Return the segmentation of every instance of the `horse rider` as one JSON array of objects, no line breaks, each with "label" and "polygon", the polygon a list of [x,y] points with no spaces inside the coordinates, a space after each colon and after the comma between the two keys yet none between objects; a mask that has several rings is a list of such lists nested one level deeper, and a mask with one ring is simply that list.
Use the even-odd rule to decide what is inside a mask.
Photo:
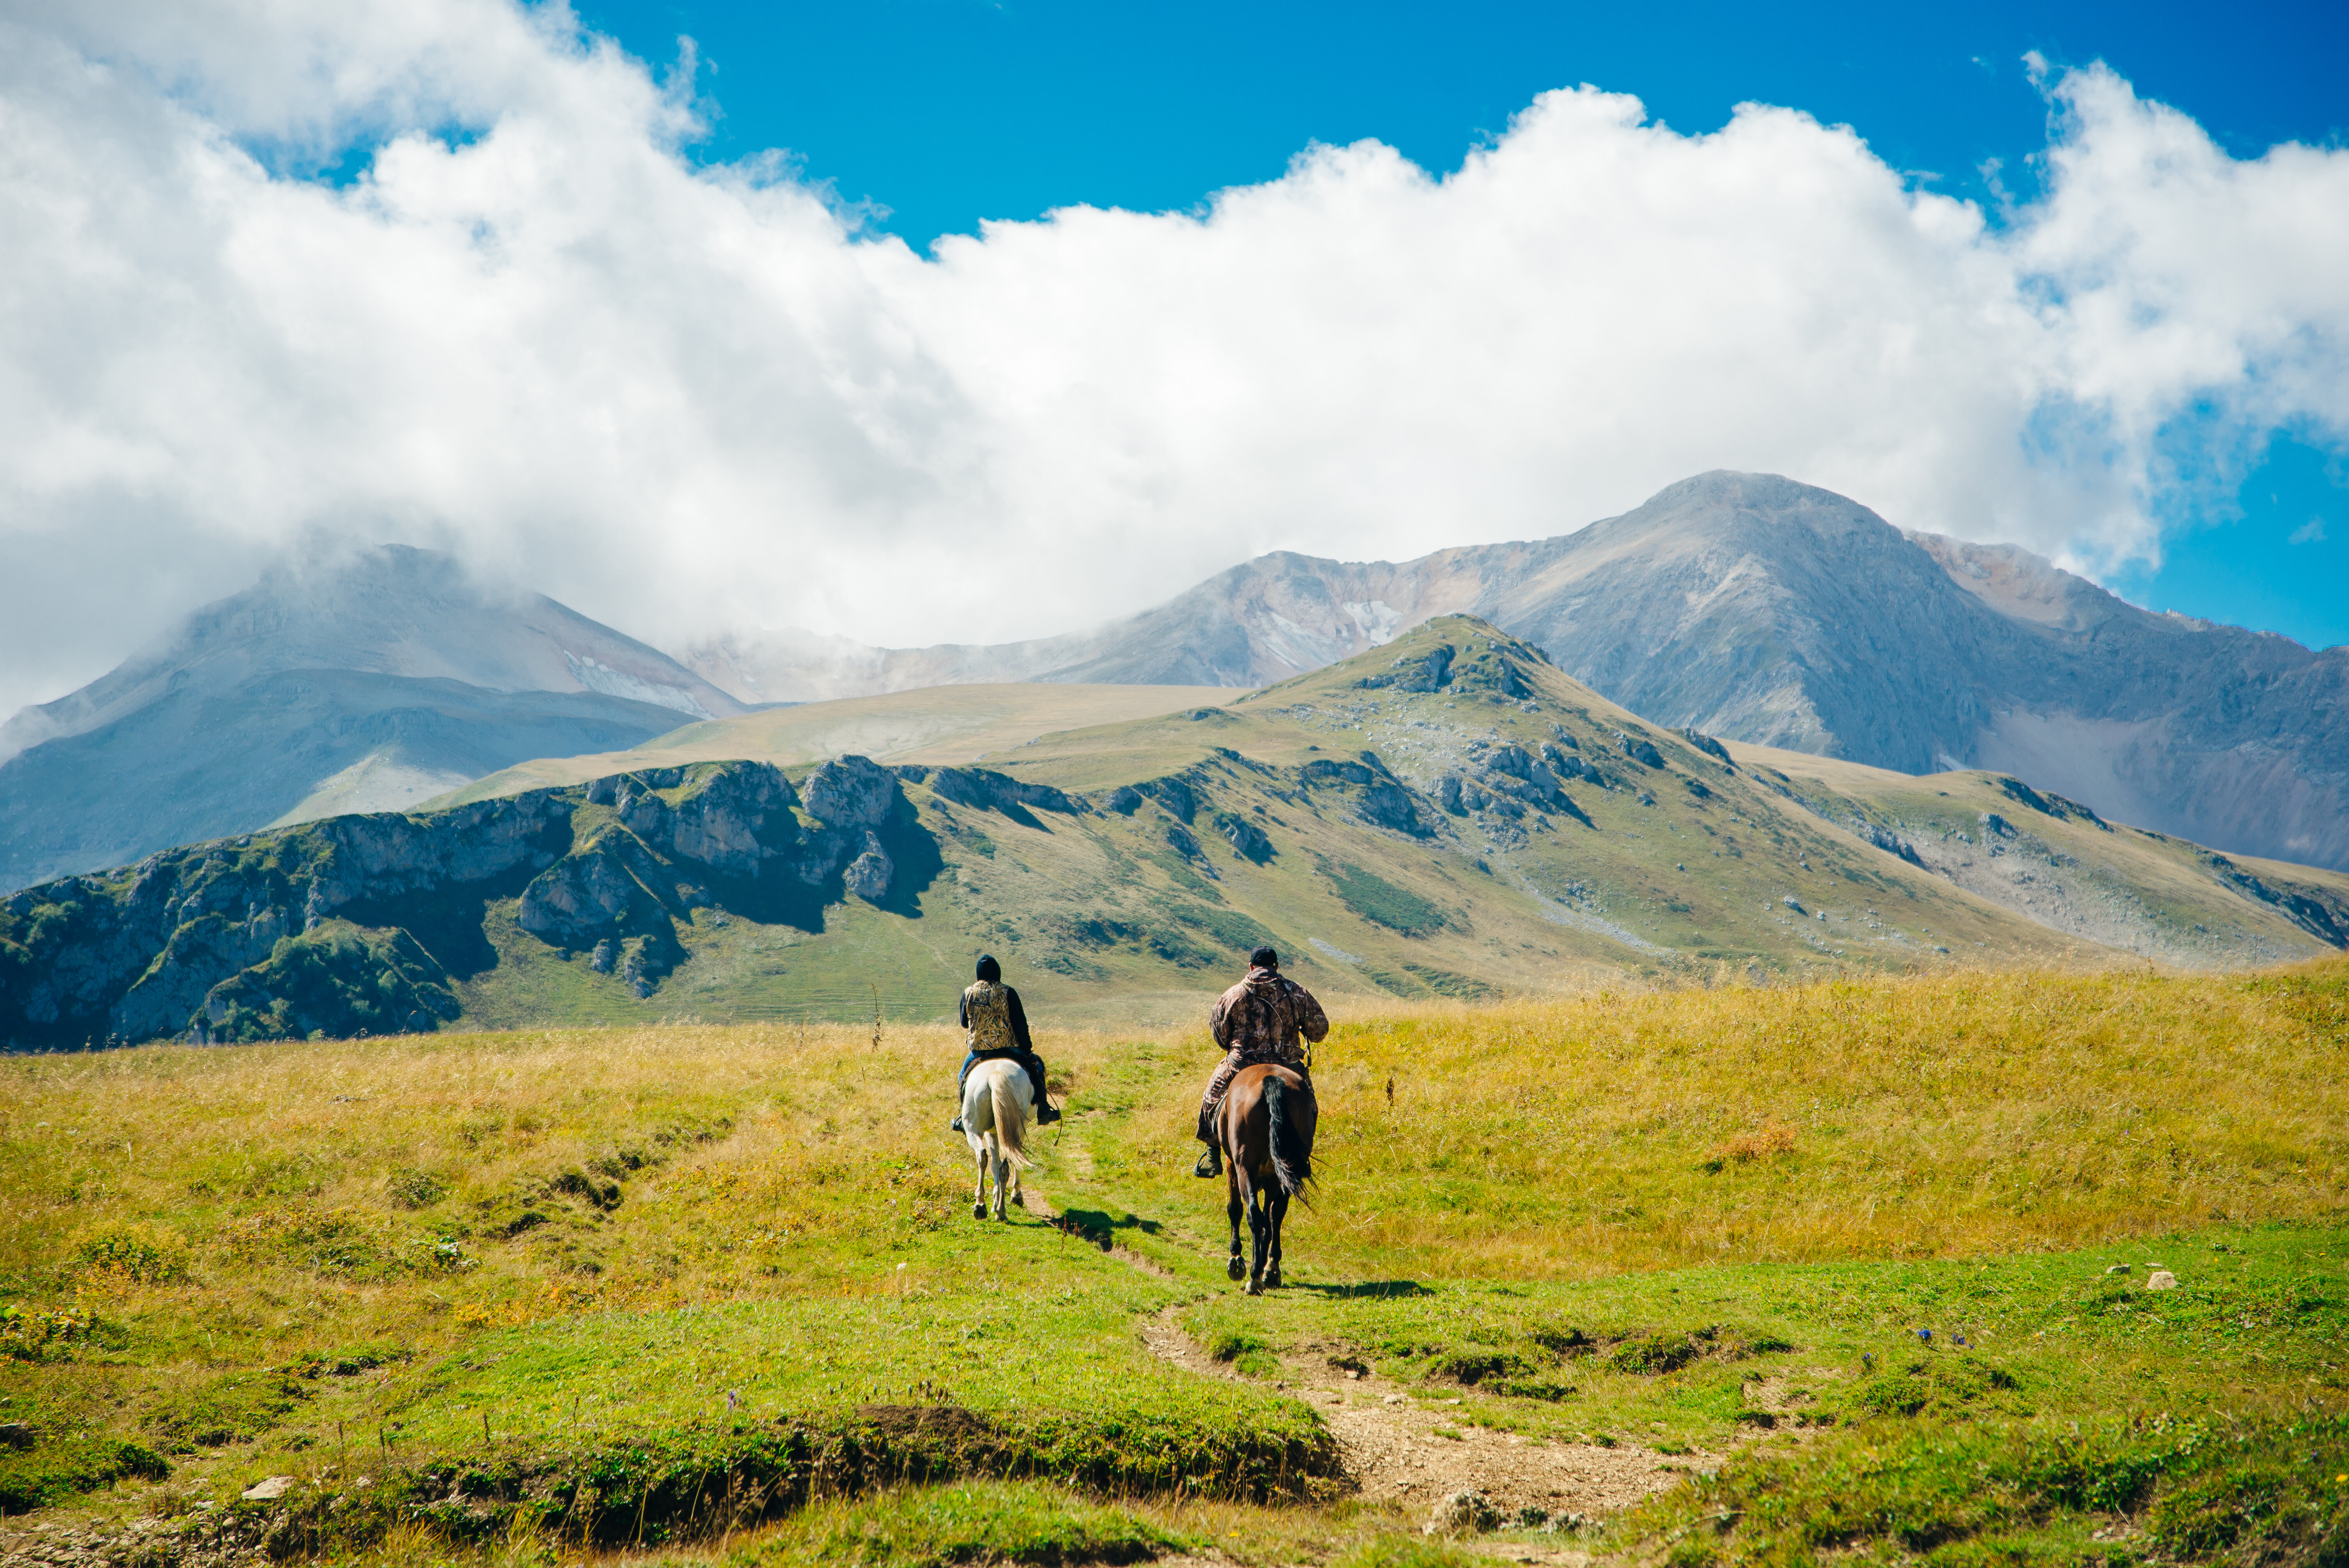
[{"label": "horse rider", "polygon": [[1194,1172],[1202,1179],[1222,1175],[1222,1150],[1216,1127],[1216,1113],[1234,1077],[1247,1066],[1278,1062],[1306,1075],[1305,1057],[1299,1039],[1319,1043],[1328,1034],[1329,1020],[1312,994],[1278,973],[1278,954],[1267,945],[1251,952],[1247,977],[1224,993],[1209,1013],[1212,1037],[1228,1052],[1211,1078],[1200,1108],[1196,1136],[1207,1148]]},{"label": "horse rider", "polygon": [[[957,1102],[959,1106],[963,1083],[977,1062],[1007,1057],[1021,1065],[1031,1081],[1035,1120],[1040,1125],[1059,1120],[1061,1113],[1046,1099],[1046,1068],[1034,1049],[1019,992],[1002,983],[999,963],[990,954],[978,957],[975,983],[961,993],[958,1019],[967,1031],[967,1053],[957,1078]],[[950,1126],[957,1133],[965,1130],[963,1119],[958,1113]]]}]

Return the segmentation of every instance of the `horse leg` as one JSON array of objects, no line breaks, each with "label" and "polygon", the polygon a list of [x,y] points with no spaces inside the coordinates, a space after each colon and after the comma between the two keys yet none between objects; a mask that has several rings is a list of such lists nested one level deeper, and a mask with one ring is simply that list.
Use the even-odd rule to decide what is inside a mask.
[{"label": "horse leg", "polygon": [[[986,1200],[986,1186],[988,1161],[986,1135],[979,1134],[971,1137],[976,1170],[974,1198],[972,1212],[975,1219],[985,1220],[987,1213]],[[966,1125],[972,1118],[966,1114]]]},{"label": "horse leg", "polygon": [[1245,1210],[1241,1170],[1235,1159],[1226,1164],[1227,1190],[1227,1215],[1230,1225],[1230,1244],[1227,1274],[1236,1283],[1245,1277],[1246,1268],[1242,1256],[1240,1227]]},{"label": "horse leg", "polygon": [[1279,1288],[1282,1284],[1281,1259],[1281,1232],[1289,1198],[1276,1185],[1268,1197],[1267,1228],[1268,1245],[1268,1257],[1263,1282],[1269,1288]]},{"label": "horse leg", "polygon": [[1268,1246],[1269,1222],[1266,1213],[1267,1198],[1260,1187],[1252,1191],[1248,1213],[1252,1242],[1252,1260],[1247,1294],[1254,1295],[1262,1294]]},{"label": "horse leg", "polygon": [[994,1173],[995,1190],[994,1212],[997,1222],[1006,1222],[1007,1188],[1010,1161],[999,1143],[994,1155]]}]

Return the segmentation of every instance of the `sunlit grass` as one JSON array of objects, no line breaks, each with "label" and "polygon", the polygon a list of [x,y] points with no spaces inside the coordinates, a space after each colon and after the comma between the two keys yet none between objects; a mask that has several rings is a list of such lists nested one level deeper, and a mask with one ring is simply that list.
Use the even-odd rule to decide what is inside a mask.
[{"label": "sunlit grass", "polygon": [[[1738,1432],[1749,1377],[1809,1378],[1841,1444],[1919,1441],[1953,1421],[2033,1430],[2054,1418],[2285,1422],[2339,1403],[2342,1376],[2316,1342],[2342,1304],[2303,1280],[2337,1277],[2349,1174],[2349,961],[2248,978],[2009,973],[1788,987],[1637,992],[1485,1007],[1393,1006],[1342,1016],[1316,1064],[1323,1112],[1315,1203],[1291,1214],[1288,1295],[1249,1302],[1221,1280],[1222,1189],[1190,1179],[1192,1109],[1215,1054],[1201,1026],[1043,1034],[1071,1119],[1036,1139],[1038,1193],[1168,1271],[1147,1274],[1028,1214],[1003,1227],[970,1219],[968,1152],[945,1127],[960,1036],[941,1027],[674,1026],[139,1051],[0,1060],[0,1295],[24,1357],[0,1362],[0,1417],[46,1434],[8,1472],[70,1458],[89,1476],[140,1473],[122,1442],[171,1456],[168,1482],[128,1481],[88,1505],[125,1511],[225,1501],[261,1473],[296,1474],[320,1507],[356,1475],[462,1463],[530,1504],[513,1538],[468,1542],[383,1512],[417,1551],[515,1563],[686,1532],[787,1563],[834,1526],[920,1553],[941,1508],[1056,1519],[1063,1502],[1007,1491],[803,1510],[780,1527],[739,1511],[646,1511],[667,1477],[750,1476],[821,1500],[809,1448],[895,1420],[874,1408],[956,1408],[981,1423],[963,1449],[877,1446],[852,1491],[944,1454],[1000,1468],[1007,1442],[1047,1474],[1131,1497],[1126,1516],[1186,1539],[1254,1533],[1265,1562],[1378,1551],[1398,1518],[1230,1501],[1292,1486],[1319,1420],[1273,1385],[1307,1344],[1347,1343],[1393,1378],[1461,1394],[1457,1357],[1500,1357],[1461,1416],[1528,1435],[1722,1447]],[[2011,1382],[1887,1427],[1867,1390],[1932,1319],[1963,1324]],[[1143,1350],[1137,1319],[1172,1307],[1199,1340],[1247,1340],[1257,1377],[1204,1385]],[[1611,1360],[1619,1345],[1708,1329],[1725,1336],[1667,1375]],[[2184,1284],[2158,1307],[2095,1283],[2116,1261],[2177,1267]],[[2002,1529],[2066,1532],[2020,1491]],[[398,1542],[355,1533],[347,1549],[378,1561]],[[574,1489],[592,1474],[616,1489],[584,1505]],[[1571,1328],[1604,1353],[1560,1351]]]},{"label": "sunlit grass", "polygon": [[[1811,985],[1602,995],[1568,1001],[1404,1011],[1338,1026],[1316,1057],[1321,1185],[1296,1246],[1336,1271],[1436,1277],[1568,1278],[1719,1261],[1958,1256],[2065,1247],[2217,1221],[2333,1215],[2349,1204],[2349,965],[2337,961],[2269,978],[2004,973]],[[1123,1073],[1134,1110],[1096,1141],[1100,1170],[1142,1202],[1182,1213],[1200,1207],[1183,1152],[1208,1047],[1187,1046]]]}]

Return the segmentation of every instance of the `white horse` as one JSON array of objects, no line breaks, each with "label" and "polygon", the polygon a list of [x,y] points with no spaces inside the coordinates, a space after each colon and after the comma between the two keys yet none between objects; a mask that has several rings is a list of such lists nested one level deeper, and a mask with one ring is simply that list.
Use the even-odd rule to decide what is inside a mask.
[{"label": "white horse", "polygon": [[973,1218],[985,1219],[988,1213],[986,1196],[988,1168],[992,1162],[996,1190],[994,1211],[997,1221],[1006,1221],[1006,1199],[1025,1207],[1018,1172],[1031,1163],[1024,1151],[1024,1135],[1032,1107],[1032,1088],[1028,1073],[1017,1061],[998,1057],[977,1064],[965,1080],[962,1096],[962,1118],[977,1169]]}]

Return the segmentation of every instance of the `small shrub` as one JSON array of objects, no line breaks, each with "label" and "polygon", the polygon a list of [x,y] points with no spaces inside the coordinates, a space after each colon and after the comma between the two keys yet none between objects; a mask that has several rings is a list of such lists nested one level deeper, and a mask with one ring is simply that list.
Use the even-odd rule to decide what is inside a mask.
[{"label": "small shrub", "polygon": [[1717,1161],[1750,1163],[1758,1160],[1793,1154],[1796,1150],[1794,1130],[1772,1119],[1766,1119],[1763,1126],[1754,1131],[1738,1134],[1720,1145],[1714,1153]]},{"label": "small shrub", "polygon": [[430,1207],[442,1200],[449,1191],[447,1185],[430,1172],[419,1169],[409,1168],[395,1171],[387,1181],[387,1188],[393,1200],[411,1211]]},{"label": "small shrub", "polygon": [[85,1240],[76,1250],[76,1260],[87,1271],[110,1274],[143,1284],[167,1283],[184,1278],[187,1272],[186,1245],[177,1236],[147,1224],[109,1227]]},{"label": "small shrub", "polygon": [[71,1360],[74,1346],[88,1342],[97,1325],[94,1315],[78,1308],[33,1309],[13,1303],[0,1309],[0,1354],[11,1359],[27,1361]]},{"label": "small shrub", "polygon": [[1511,1353],[1496,1351],[1450,1351],[1438,1356],[1428,1367],[1428,1376],[1472,1386],[1495,1378],[1526,1377],[1535,1370],[1523,1357]]},{"label": "small shrub", "polygon": [[1675,1371],[1696,1360],[1704,1352],[1695,1335],[1659,1332],[1624,1342],[1609,1357],[1609,1364],[1618,1370],[1639,1375],[1660,1375]]}]

